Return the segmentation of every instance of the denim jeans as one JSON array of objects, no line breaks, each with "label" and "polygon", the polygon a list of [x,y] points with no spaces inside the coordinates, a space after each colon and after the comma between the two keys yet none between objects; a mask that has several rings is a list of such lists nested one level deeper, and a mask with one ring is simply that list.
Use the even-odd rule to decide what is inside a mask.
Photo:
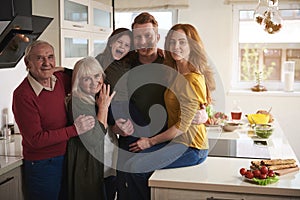
[{"label": "denim jeans", "polygon": [[150,189],[148,186],[148,180],[151,175],[155,170],[159,169],[163,169],[184,167],[196,165],[204,162],[208,154],[208,150],[201,150],[189,147],[179,143],[174,143],[172,142],[167,144],[163,143],[152,147],[135,155],[126,162],[125,167],[127,169],[129,169],[130,173],[126,173],[126,179],[128,188],[126,188],[128,197],[126,199],[135,199],[146,200],[150,199]]},{"label": "denim jeans", "polygon": [[65,196],[66,193],[61,190],[63,175],[64,160],[64,156],[59,156],[51,158],[42,160],[31,161],[29,160],[24,160],[24,166],[25,188],[25,193],[26,199],[35,200],[50,200],[65,199],[61,196],[62,192]]},{"label": "denim jeans", "polygon": [[137,154],[131,158],[126,162],[125,167],[127,169],[132,173],[145,173],[152,172],[158,169],[162,169],[183,167],[195,165],[202,163],[206,158],[208,154],[208,150],[201,150],[190,147],[180,143],[174,143],[172,142],[167,144],[163,143],[154,146]]}]

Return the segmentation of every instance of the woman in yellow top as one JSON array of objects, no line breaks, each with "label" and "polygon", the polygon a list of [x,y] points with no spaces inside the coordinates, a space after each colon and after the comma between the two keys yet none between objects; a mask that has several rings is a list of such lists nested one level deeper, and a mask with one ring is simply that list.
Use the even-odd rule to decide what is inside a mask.
[{"label": "woman in yellow top", "polygon": [[206,54],[203,44],[195,27],[189,24],[175,24],[167,34],[165,45],[166,52],[164,64],[168,66],[170,86],[165,92],[164,98],[168,115],[168,130],[150,138],[142,138],[131,145],[131,151],[134,152],[142,151],[127,162],[126,164],[131,170],[130,180],[136,183],[128,185],[139,185],[135,188],[129,189],[140,194],[140,199],[150,199],[149,189],[147,185],[147,179],[155,169],[182,167],[196,165],[202,163],[206,158],[208,154],[208,140],[206,130],[204,124],[196,125],[191,122],[196,112],[203,105],[210,103],[211,97],[211,91],[215,89],[215,83],[212,69],[208,66]]}]

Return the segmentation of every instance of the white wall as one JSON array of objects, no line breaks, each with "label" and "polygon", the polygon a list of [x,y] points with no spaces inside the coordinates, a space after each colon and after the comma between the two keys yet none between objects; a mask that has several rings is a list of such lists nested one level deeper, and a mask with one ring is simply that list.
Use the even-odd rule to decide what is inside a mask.
[{"label": "white wall", "polygon": [[3,110],[7,108],[9,112],[8,111],[9,117],[9,123],[13,123],[14,121],[12,111],[12,95],[13,91],[23,80],[27,73],[26,72],[26,68],[23,59],[21,59],[21,60],[17,65],[15,68],[4,69],[0,69],[0,94],[1,92],[0,99],[0,105],[1,117],[0,126],[1,128],[4,124],[4,119],[3,121],[2,116]]},{"label": "white wall", "polygon": [[[223,0],[190,0],[190,8],[179,12],[179,23],[190,23],[196,26],[205,45],[208,55],[217,69],[224,87],[225,99],[218,99],[217,103],[223,104],[225,101],[226,109],[224,112],[228,113],[233,99],[239,99],[244,113],[250,113],[254,112],[258,109],[267,109],[272,106],[272,113],[279,122],[299,160],[300,158],[300,147],[297,143],[300,139],[300,132],[297,125],[298,112],[300,111],[300,97],[290,96],[263,96],[256,94],[247,95],[229,94],[232,66],[232,58],[231,54],[232,48],[232,22],[231,5],[223,5]],[[22,60],[14,69],[0,69],[0,90],[1,94],[0,99],[0,108],[1,112],[5,108],[9,108],[11,114],[11,109],[12,93],[14,89],[26,75],[25,67]],[[47,29],[45,33],[43,33],[42,38],[48,38],[47,35],[52,35],[51,29]]]}]

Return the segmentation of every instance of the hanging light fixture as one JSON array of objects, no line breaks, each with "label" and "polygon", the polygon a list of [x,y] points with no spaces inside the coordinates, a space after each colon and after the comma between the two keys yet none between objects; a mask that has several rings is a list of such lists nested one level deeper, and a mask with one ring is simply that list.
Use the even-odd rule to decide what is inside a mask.
[{"label": "hanging light fixture", "polygon": [[257,23],[260,24],[267,33],[272,34],[278,32],[282,27],[282,19],[279,12],[278,4],[278,0],[259,0],[256,8],[254,12],[254,18]]},{"label": "hanging light fixture", "polygon": [[262,25],[264,18],[269,6],[269,0],[258,0],[258,3],[254,12],[254,18],[257,23],[261,25]]}]

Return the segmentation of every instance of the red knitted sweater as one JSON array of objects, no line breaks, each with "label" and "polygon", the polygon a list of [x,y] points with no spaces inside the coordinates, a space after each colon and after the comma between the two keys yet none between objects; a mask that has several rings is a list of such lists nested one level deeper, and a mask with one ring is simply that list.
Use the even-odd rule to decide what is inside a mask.
[{"label": "red knitted sweater", "polygon": [[35,93],[26,77],[20,85],[15,89],[13,96],[13,105],[12,105],[14,116],[20,130],[22,137],[23,155],[25,160],[39,160],[53,157],[63,155],[65,154],[67,141],[69,138],[78,135],[74,125],[67,127],[67,118],[65,102],[65,97],[68,92],[70,92],[71,86],[70,76],[62,72],[59,72],[54,74],[57,78],[54,90],[50,91],[43,89],[41,93],[37,96]]}]

